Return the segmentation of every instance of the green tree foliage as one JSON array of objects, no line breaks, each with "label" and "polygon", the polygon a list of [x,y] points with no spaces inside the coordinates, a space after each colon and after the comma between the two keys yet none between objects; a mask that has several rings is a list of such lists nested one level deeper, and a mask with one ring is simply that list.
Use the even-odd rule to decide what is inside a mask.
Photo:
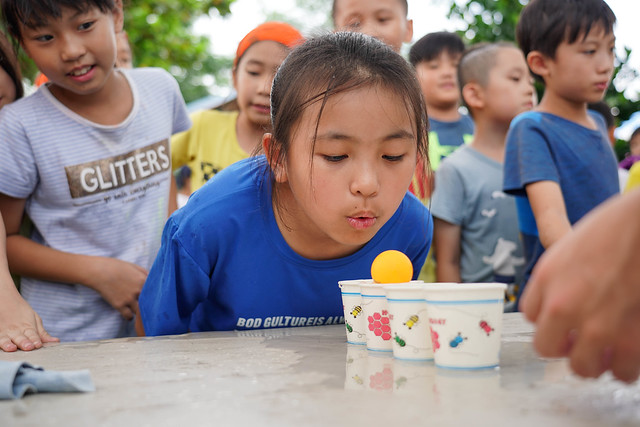
[{"label": "green tree foliage", "polygon": [[[466,23],[466,27],[458,33],[470,44],[484,41],[489,42],[504,40],[515,41],[515,30],[521,11],[529,0],[453,0],[448,15],[449,19],[456,19]],[[624,92],[627,85],[639,75],[638,71],[630,67],[627,63],[631,50],[626,47],[624,55],[617,57],[614,75],[614,84],[610,85],[604,99],[612,109],[616,116],[618,123],[628,119],[633,112],[640,110],[640,100],[629,99]],[[633,98],[638,98],[636,94],[632,94]],[[625,151],[622,146],[619,151]]]},{"label": "green tree foliage", "polygon": [[203,15],[216,12],[223,16],[230,13],[230,5],[236,0],[137,0],[125,2],[125,25],[133,52],[135,66],[140,67],[154,66],[166,69],[177,79],[186,102],[208,95],[209,79],[223,80],[221,70],[231,67],[231,59],[214,57],[210,53],[209,48],[210,42],[207,37],[192,34],[193,22]]}]

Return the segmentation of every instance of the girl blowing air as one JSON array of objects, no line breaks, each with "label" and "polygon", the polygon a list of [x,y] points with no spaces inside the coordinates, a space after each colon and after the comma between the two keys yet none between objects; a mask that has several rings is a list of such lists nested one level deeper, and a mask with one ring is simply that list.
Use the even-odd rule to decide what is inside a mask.
[{"label": "girl blowing air", "polygon": [[147,335],[176,334],[190,331],[223,330],[335,323],[343,314],[337,280],[369,277],[371,262],[382,250],[395,249],[406,253],[413,262],[415,279],[430,246],[433,225],[428,210],[407,191],[419,158],[427,165],[426,112],[413,71],[403,58],[375,39],[358,33],[336,33],[314,38],[294,49],[276,74],[271,95],[271,114],[273,133],[264,135],[262,143],[265,154],[238,162],[219,173],[168,220],[163,233],[161,249],[140,295],[140,315]]}]

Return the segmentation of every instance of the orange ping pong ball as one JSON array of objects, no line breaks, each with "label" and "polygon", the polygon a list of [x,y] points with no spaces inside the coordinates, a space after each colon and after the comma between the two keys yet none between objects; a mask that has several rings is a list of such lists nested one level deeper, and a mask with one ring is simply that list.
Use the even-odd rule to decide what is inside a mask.
[{"label": "orange ping pong ball", "polygon": [[402,252],[395,250],[388,250],[379,254],[374,260],[371,267],[371,274],[374,282],[381,283],[403,283],[408,282],[412,279],[413,271],[413,267],[410,259]]}]

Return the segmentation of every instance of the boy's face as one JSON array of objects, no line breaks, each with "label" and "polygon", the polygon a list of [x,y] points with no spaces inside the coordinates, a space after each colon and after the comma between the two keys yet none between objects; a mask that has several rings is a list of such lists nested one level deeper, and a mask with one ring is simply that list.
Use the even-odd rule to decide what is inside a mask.
[{"label": "boy's face", "polygon": [[402,3],[398,0],[339,0],[335,2],[334,27],[337,31],[353,31],[363,33],[375,37],[393,48],[396,52],[400,53],[403,42],[407,43],[411,41],[413,36],[413,21],[407,19],[406,12]]},{"label": "boy's face", "polygon": [[270,126],[270,93],[275,73],[286,57],[290,50],[283,45],[274,41],[265,40],[254,43],[244,53],[233,72],[234,86],[237,92],[237,102],[240,110],[252,124],[259,126]]},{"label": "boy's face", "polygon": [[429,61],[422,61],[416,64],[416,72],[427,105],[440,109],[458,108],[460,97],[459,87],[457,79],[457,67],[460,60],[461,54],[451,54],[447,51],[443,51],[435,58]]},{"label": "boy's face", "polygon": [[122,28],[123,19],[120,1],[112,12],[106,14],[94,7],[83,13],[64,7],[59,19],[50,18],[44,26],[33,29],[21,24],[20,30],[23,37],[22,46],[41,72],[46,75],[52,83],[51,89],[54,94],[70,98],[95,94],[103,89],[112,76],[116,57],[116,44],[115,33]]},{"label": "boy's face", "polygon": [[611,80],[614,69],[614,55],[615,37],[613,33],[606,34],[602,26],[594,26],[584,38],[580,35],[575,43],[570,44],[564,40],[557,48],[555,58],[543,57],[544,67],[542,73],[535,71],[544,78],[546,89],[553,91],[555,95],[570,102],[579,103],[592,103],[600,101],[604,95]]},{"label": "boy's face", "polygon": [[515,116],[533,108],[534,92],[533,80],[522,52],[514,47],[504,47],[497,52],[495,64],[490,71],[486,88],[482,89],[485,111],[486,115],[492,120],[501,123],[509,124]]}]

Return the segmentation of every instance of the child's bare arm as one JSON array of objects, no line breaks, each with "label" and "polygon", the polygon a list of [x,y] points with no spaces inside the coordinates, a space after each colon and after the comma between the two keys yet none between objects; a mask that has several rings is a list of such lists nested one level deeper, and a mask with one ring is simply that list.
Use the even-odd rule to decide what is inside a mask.
[{"label": "child's bare arm", "polygon": [[178,209],[177,202],[177,192],[178,194],[177,185],[175,179],[172,175],[171,177],[170,190],[169,195],[168,216],[169,216]]},{"label": "child's bare arm", "polygon": [[10,269],[16,274],[33,278],[64,283],[77,283],[94,289],[126,319],[131,319],[137,311],[137,299],[147,275],[147,270],[134,264],[113,258],[81,255],[64,252],[39,244],[19,234],[20,225],[24,212],[25,200],[0,195],[0,211],[3,215],[7,232],[7,256]]},{"label": "child's bare arm", "polygon": [[461,226],[439,219],[434,217],[434,239],[435,253],[437,254],[436,267],[436,278],[438,282],[461,282],[460,269],[460,255],[461,249],[460,245],[461,235]]},{"label": "child's bare arm", "polygon": [[549,248],[553,244],[566,234],[571,231],[571,225],[568,218],[564,201],[560,187],[556,182],[550,181],[541,181],[526,185],[526,191],[535,219],[539,234],[540,240],[545,249]]},{"label": "child's bare arm", "polygon": [[10,276],[6,259],[5,244],[6,246],[4,224],[0,218],[0,349],[9,352],[19,350],[28,351],[42,347],[43,342],[54,342],[59,340],[50,336],[44,328],[40,318],[18,292]]}]

